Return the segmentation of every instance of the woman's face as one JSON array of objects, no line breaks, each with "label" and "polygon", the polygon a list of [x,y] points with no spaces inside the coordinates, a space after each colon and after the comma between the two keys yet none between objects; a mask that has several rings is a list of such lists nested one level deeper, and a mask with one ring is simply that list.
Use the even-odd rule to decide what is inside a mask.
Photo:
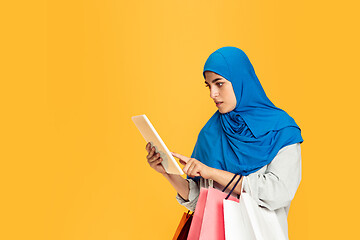
[{"label": "woman's face", "polygon": [[207,86],[210,90],[210,96],[214,101],[219,110],[219,112],[223,114],[232,111],[236,106],[236,98],[231,82],[222,77],[222,76],[210,71],[205,71],[205,80],[206,88]]}]

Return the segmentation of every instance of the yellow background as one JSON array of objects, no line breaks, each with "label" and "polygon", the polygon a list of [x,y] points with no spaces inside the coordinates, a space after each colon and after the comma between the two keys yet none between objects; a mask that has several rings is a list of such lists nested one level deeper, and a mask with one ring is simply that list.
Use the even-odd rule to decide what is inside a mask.
[{"label": "yellow background", "polygon": [[165,179],[150,168],[146,161],[145,142],[131,120],[132,115],[146,114],[171,151],[190,156],[200,129],[217,109],[203,84],[202,69],[208,55],[219,47],[231,45],[243,49],[251,61],[266,93],[276,106],[288,112],[301,128],[304,141],[302,145],[303,179],[290,209],[289,218],[290,239],[355,239],[358,234],[358,174],[360,165],[358,152],[359,120],[359,4],[355,1],[220,1],[111,1],[107,0],[63,1],[2,1],[0,5],[0,80],[1,127],[0,165],[0,239],[68,239],[171,239],[185,208],[177,203],[174,190]]}]

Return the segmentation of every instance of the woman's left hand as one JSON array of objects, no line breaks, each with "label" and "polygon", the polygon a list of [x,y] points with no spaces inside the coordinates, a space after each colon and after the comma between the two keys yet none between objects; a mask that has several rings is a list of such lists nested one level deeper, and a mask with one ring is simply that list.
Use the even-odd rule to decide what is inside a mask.
[{"label": "woman's left hand", "polygon": [[194,177],[199,176],[203,177],[204,179],[208,179],[211,177],[212,171],[213,168],[209,167],[198,160],[194,158],[189,158],[180,154],[171,152],[173,156],[179,159],[180,163],[184,165],[183,172],[190,177]]}]

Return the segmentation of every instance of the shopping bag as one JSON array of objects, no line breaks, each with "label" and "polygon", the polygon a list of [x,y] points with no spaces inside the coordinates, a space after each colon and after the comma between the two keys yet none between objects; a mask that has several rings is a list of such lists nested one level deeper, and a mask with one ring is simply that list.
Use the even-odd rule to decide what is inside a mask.
[{"label": "shopping bag", "polygon": [[[275,212],[263,207],[259,206],[249,193],[242,192],[240,196],[240,202],[231,201],[224,199],[223,201],[225,236],[225,240],[238,240],[242,239],[255,240],[286,240],[289,238],[284,234]],[[243,185],[244,183],[246,180],[243,180]]]},{"label": "shopping bag", "polygon": [[223,192],[211,187],[207,188],[201,188],[200,193],[194,214],[191,226],[189,231],[188,240],[224,240],[225,238],[224,224],[223,205],[223,199],[227,198],[234,201],[238,201],[238,199],[230,195],[240,180],[240,176],[232,189],[228,194],[224,192],[231,183],[235,178],[238,175],[236,174],[224,189]]},{"label": "shopping bag", "polygon": [[173,240],[186,240],[188,236],[188,234],[190,227],[193,215],[193,213],[190,213],[190,209],[187,213],[185,212],[184,212],[177,229],[174,235]]},{"label": "shopping bag", "polygon": [[243,239],[250,240],[254,240],[256,239],[250,223],[249,217],[247,215],[244,204],[240,204],[234,201],[223,200],[225,201],[223,203],[224,215],[225,240],[238,240]]},{"label": "shopping bag", "polygon": [[188,236],[188,240],[196,240],[199,238],[202,224],[203,220],[203,218],[206,202],[208,191],[208,189],[206,188],[202,188],[201,187],[200,192],[196,206],[193,217],[192,222],[190,227]]},{"label": "shopping bag", "polygon": [[186,240],[188,235],[189,230],[191,223],[193,215],[193,213],[190,213],[190,209],[187,213],[185,211],[183,214],[179,224],[173,237],[173,240]]}]

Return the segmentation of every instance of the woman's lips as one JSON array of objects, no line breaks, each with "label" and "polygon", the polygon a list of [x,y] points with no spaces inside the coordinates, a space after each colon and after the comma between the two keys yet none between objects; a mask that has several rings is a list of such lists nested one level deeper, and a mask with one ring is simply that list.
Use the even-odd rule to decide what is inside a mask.
[{"label": "woman's lips", "polygon": [[217,108],[218,107],[224,102],[218,102],[220,103],[216,103]]}]

